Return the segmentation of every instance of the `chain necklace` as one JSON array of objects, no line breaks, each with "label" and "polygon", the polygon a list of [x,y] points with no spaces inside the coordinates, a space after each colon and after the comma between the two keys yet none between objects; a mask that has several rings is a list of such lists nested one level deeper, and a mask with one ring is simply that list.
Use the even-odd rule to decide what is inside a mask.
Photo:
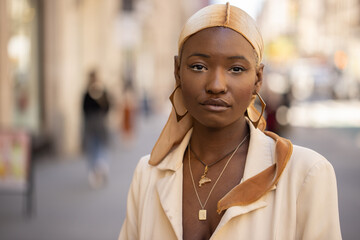
[{"label": "chain necklace", "polygon": [[229,155],[233,152],[236,148],[235,148],[225,155],[216,161],[210,164],[207,164],[202,161],[192,149],[190,150],[193,154],[197,160],[201,162],[205,168],[204,167],[204,172],[202,176],[200,178],[199,183],[199,187],[200,187],[204,184],[212,182],[210,178],[206,176],[210,167],[216,164],[227,157]]},{"label": "chain necklace", "polygon": [[198,200],[201,207],[200,211],[199,209],[199,214],[198,216],[199,220],[206,220],[207,218],[207,211],[205,208],[206,205],[210,197],[210,196],[219,180],[221,177],[230,161],[233,157],[242,144],[243,144],[249,135],[249,134],[244,137],[244,138],[238,145],[233,152],[227,161],[225,165],[214,184],[211,189],[203,205],[198,194],[195,184],[191,167],[190,154],[191,148],[190,143],[190,141],[188,146],[189,148],[188,155],[189,165],[189,169],[193,186]]}]

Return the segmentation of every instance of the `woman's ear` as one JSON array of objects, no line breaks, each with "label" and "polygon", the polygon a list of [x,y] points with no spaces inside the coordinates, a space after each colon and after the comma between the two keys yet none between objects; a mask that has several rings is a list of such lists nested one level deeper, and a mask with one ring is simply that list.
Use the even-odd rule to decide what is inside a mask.
[{"label": "woman's ear", "polygon": [[259,92],[262,85],[263,79],[263,74],[264,64],[261,63],[257,68],[256,70],[256,74],[255,89],[256,92]]},{"label": "woman's ear", "polygon": [[180,61],[179,56],[174,56],[174,74],[176,82],[176,86],[180,85]]}]

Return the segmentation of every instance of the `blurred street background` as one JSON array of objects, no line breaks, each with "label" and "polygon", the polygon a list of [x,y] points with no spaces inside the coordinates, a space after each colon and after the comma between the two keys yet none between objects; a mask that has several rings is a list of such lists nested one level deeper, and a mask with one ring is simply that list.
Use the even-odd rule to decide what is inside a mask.
[{"label": "blurred street background", "polygon": [[[125,214],[126,198],[133,171],[140,157],[150,152],[165,123],[171,107],[168,98],[174,87],[173,56],[177,54],[177,38],[186,19],[199,9],[207,5],[227,1],[193,0],[0,0],[0,240],[77,239],[117,239]],[[360,231],[360,0],[265,0],[247,1],[228,1],[243,9],[256,19],[265,42],[265,78],[261,94],[267,104],[266,114],[268,129],[290,139],[295,144],[311,148],[323,155],[333,164],[337,176],[341,225],[343,239],[359,239]],[[98,143],[99,155],[105,161],[102,178],[89,172],[89,154],[85,137],[89,130],[100,124],[104,126],[95,133],[106,133],[105,147]],[[87,111],[101,108],[101,117],[89,121]],[[96,108],[91,104],[85,104],[86,94],[98,104]],[[91,85],[91,79],[96,79],[96,85]]]}]

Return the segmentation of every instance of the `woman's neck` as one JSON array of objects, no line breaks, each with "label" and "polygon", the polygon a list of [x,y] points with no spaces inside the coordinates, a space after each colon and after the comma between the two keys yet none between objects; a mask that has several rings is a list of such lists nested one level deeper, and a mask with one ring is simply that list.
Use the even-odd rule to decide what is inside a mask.
[{"label": "woman's neck", "polygon": [[203,125],[198,122],[194,121],[193,128],[192,136],[190,142],[191,148],[199,157],[204,162],[208,164],[217,160],[236,148],[236,147],[243,139],[249,132],[250,130],[245,119],[240,120],[235,122],[230,125],[223,128],[209,128]]}]

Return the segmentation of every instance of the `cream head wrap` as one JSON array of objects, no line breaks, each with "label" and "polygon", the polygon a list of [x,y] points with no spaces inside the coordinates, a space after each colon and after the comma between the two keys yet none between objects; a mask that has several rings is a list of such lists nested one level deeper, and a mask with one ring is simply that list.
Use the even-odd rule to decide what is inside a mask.
[{"label": "cream head wrap", "polygon": [[241,34],[252,46],[256,52],[258,59],[259,64],[262,60],[263,54],[263,40],[255,22],[247,13],[240,9],[227,3],[226,5],[222,4],[217,4],[208,6],[200,10],[190,17],[183,28],[179,38],[178,44],[179,56],[181,55],[182,46],[187,39],[194,34],[204,29],[214,27],[224,27],[229,28]]},{"label": "cream head wrap", "polygon": [[[241,34],[253,47],[257,55],[258,64],[261,63],[263,55],[263,40],[254,20],[244,11],[227,3],[226,5],[220,4],[211,5],[201,9],[188,19],[180,35],[178,46],[179,56],[181,55],[182,47],[185,41],[194,34],[204,29],[214,27],[224,27],[229,28]],[[152,165],[156,165],[161,162],[164,157],[171,151],[171,149],[180,143],[185,135],[192,128],[192,119],[190,114],[186,114],[181,120],[177,120],[174,107],[173,107],[168,120],[163,130],[152,151],[149,163]],[[173,97],[173,103],[177,111],[183,113],[187,111],[183,103],[181,89],[177,88]],[[254,106],[255,95],[252,103],[248,106],[247,113],[251,119],[259,119],[260,114]],[[261,117],[261,121],[257,127],[264,131],[266,124],[265,120]]]}]

